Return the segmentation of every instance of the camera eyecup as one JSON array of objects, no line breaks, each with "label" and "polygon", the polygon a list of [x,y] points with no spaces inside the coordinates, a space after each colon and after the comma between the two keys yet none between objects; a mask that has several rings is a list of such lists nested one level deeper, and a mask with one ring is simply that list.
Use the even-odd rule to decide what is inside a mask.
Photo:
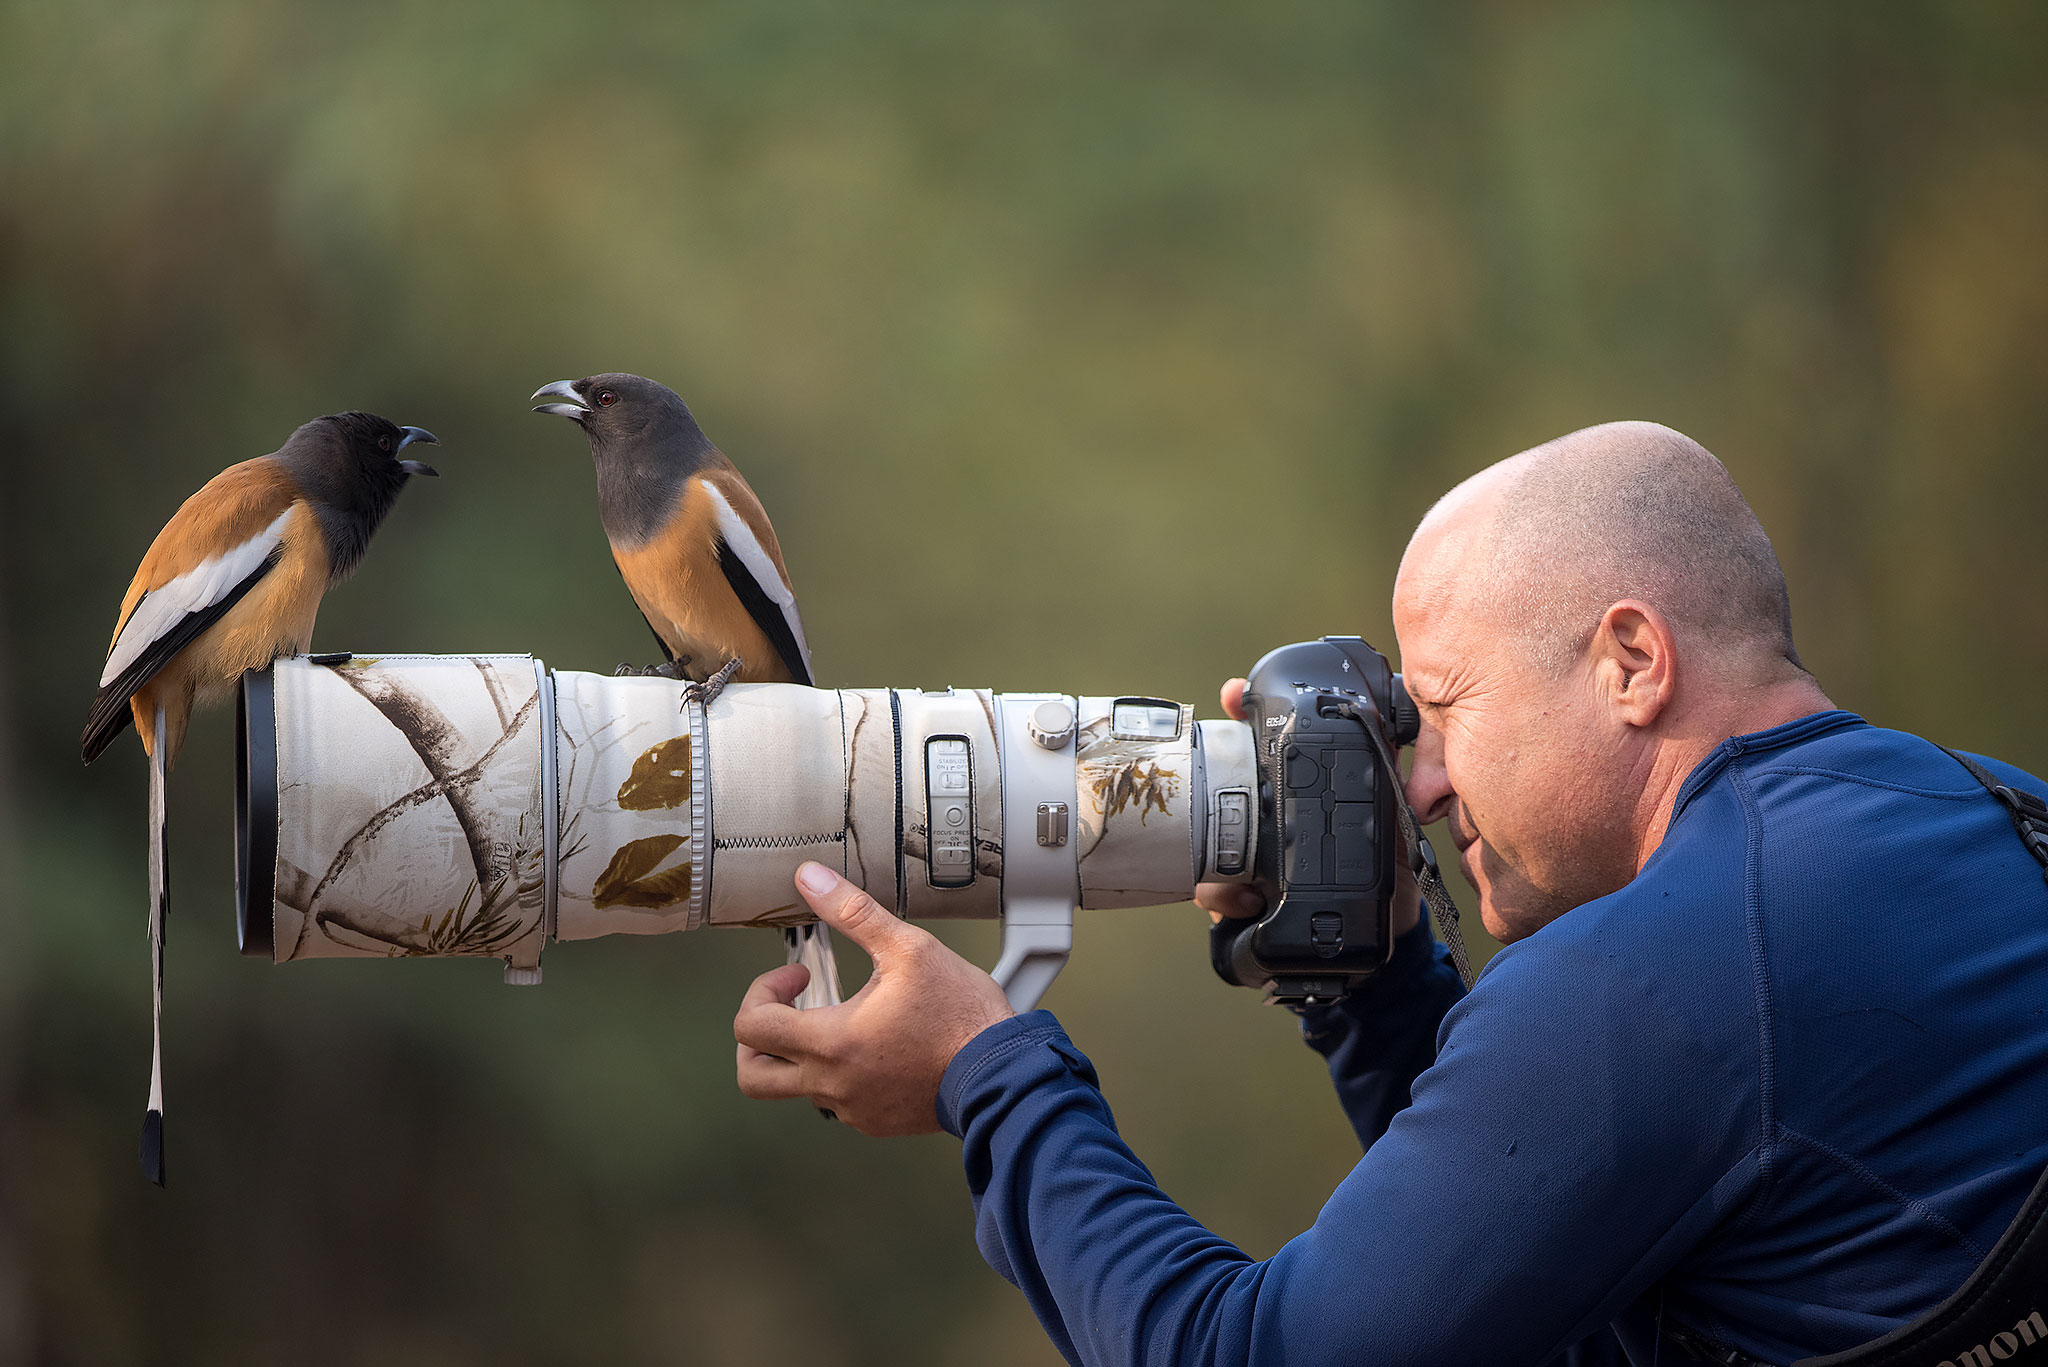
[{"label": "camera eyecup", "polygon": [[1391,704],[1392,748],[1399,749],[1414,743],[1419,736],[1420,726],[1419,710],[1407,689],[1402,674],[1396,673],[1391,676]]}]

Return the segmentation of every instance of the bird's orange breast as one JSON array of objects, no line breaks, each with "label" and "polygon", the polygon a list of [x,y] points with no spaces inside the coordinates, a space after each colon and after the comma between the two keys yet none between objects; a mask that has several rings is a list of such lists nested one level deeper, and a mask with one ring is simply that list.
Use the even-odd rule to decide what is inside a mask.
[{"label": "bird's orange breast", "polygon": [[613,546],[613,555],[630,593],[653,629],[674,656],[685,660],[692,677],[706,677],[736,655],[744,662],[737,677],[744,682],[792,682],[776,650],[735,593],[718,562],[716,513],[697,479],[691,479],[668,526],[647,542],[629,550]]}]

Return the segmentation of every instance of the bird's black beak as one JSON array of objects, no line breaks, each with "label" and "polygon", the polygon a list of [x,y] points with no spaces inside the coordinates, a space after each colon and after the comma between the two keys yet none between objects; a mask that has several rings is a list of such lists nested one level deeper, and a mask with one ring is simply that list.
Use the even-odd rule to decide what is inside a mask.
[{"label": "bird's black beak", "polygon": [[[430,432],[420,427],[406,426],[401,428],[402,437],[396,450],[401,451],[407,446],[415,443],[438,444],[438,439]],[[437,477],[438,473],[434,468],[420,461],[407,459],[399,462],[401,469],[409,476]]]},{"label": "bird's black beak", "polygon": [[593,409],[575,390],[571,381],[561,380],[546,385],[535,392],[532,398],[538,400],[548,396],[563,401],[537,404],[532,411],[546,414],[567,417],[580,422]]}]

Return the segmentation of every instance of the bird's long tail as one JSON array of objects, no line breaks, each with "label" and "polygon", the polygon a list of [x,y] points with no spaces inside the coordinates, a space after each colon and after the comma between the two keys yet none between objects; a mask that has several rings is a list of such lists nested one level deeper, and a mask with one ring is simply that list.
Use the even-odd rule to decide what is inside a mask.
[{"label": "bird's long tail", "polygon": [[841,990],[829,928],[815,922],[784,929],[789,963],[803,963],[810,971],[810,981],[794,1003],[799,1010],[806,1010],[835,1005],[841,1001]]},{"label": "bird's long tail", "polygon": [[160,1187],[166,1184],[163,1120],[161,1022],[165,935],[168,901],[166,718],[162,706],[155,708],[149,774],[149,876],[151,899],[148,924],[152,977],[152,1061],[147,1108],[141,1137],[140,1158],[146,1177]]}]

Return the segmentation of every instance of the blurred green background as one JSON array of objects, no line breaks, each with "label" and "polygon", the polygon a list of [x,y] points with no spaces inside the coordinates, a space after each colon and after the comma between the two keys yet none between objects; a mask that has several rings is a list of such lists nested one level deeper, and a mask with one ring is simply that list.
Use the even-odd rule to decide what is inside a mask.
[{"label": "blurred green background", "polygon": [[[1732,467],[1783,554],[1805,657],[1838,702],[1876,719],[2048,770],[2048,479],[2048,12],[2036,4],[1421,6],[1341,0],[1255,5],[354,4],[5,0],[0,23],[0,1362],[1050,1364],[1021,1299],[978,1260],[953,1140],[875,1142],[734,1091],[728,1021],[745,981],[781,956],[765,932],[560,946],[540,990],[507,991],[488,962],[265,964],[235,957],[231,922],[229,717],[202,720],[172,786],[176,888],[167,1016],[171,1188],[145,1187],[133,1153],[147,1061],[142,761],[132,741],[82,771],[75,744],[123,586],[157,528],[203,480],[319,413],[360,406],[440,433],[442,480],[408,490],[357,577],[327,600],[320,649],[535,652],[559,667],[604,669],[652,648],[605,555],[579,435],[526,409],[541,382],[624,368],[674,384],[757,487],[779,527],[825,683],[1157,692],[1214,708],[1214,685],[1278,642],[1339,630],[1390,643],[1385,600],[1407,530],[1451,482],[1512,451],[1604,418],[1656,417],[1700,438]],[[1124,1131],[1173,1196],[1252,1253],[1267,1254],[1310,1220],[1357,1150],[1290,1018],[1209,976],[1200,916],[1187,908],[1088,915],[1050,1004],[1099,1064]],[[988,963],[990,927],[947,931]]]}]

